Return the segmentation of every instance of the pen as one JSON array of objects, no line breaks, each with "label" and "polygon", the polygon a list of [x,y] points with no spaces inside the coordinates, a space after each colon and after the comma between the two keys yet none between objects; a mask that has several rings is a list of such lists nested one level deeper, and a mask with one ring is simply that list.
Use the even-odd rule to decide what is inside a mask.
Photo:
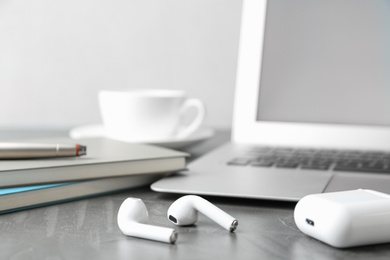
[{"label": "pen", "polygon": [[31,143],[0,143],[0,159],[15,159],[38,158],[63,157],[70,157],[77,156],[86,155],[86,146],[78,144],[53,144]]}]

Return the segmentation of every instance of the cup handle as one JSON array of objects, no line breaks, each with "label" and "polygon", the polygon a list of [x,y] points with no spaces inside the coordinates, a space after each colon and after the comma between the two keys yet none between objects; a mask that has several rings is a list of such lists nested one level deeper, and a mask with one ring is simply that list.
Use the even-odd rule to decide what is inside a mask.
[{"label": "cup handle", "polygon": [[190,124],[180,129],[176,135],[177,139],[183,139],[187,137],[196,131],[201,125],[205,117],[206,111],[204,103],[201,100],[197,99],[192,98],[185,100],[180,110],[180,115],[183,116],[191,109],[195,108],[196,110],[196,115]]}]

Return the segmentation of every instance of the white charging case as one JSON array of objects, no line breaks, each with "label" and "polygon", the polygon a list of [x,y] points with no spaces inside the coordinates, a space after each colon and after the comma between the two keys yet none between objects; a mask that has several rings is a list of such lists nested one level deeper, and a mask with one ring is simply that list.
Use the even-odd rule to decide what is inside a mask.
[{"label": "white charging case", "polygon": [[342,248],[390,242],[390,195],[372,190],[361,190],[356,190],[309,195],[301,199],[297,204],[294,211],[294,215],[295,223],[302,232],[325,243],[335,247]]}]

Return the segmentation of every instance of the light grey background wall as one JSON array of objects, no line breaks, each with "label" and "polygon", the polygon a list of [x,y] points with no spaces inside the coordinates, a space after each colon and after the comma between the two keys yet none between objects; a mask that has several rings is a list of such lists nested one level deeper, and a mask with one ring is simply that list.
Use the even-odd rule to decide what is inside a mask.
[{"label": "light grey background wall", "polygon": [[97,90],[116,88],[165,88],[186,90],[189,96],[203,98],[208,108],[208,116],[205,124],[216,127],[228,127],[231,122],[242,0],[0,0],[0,128],[27,127],[47,127],[60,128],[101,122],[97,99]]}]

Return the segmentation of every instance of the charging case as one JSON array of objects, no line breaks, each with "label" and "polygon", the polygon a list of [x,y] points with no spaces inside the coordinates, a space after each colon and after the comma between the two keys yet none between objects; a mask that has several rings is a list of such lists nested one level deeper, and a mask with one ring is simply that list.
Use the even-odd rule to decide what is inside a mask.
[{"label": "charging case", "polygon": [[302,232],[325,243],[335,247],[342,248],[390,242],[390,195],[372,190],[361,190],[356,190],[309,195],[301,199],[297,204],[294,211],[294,215],[295,223]]}]

